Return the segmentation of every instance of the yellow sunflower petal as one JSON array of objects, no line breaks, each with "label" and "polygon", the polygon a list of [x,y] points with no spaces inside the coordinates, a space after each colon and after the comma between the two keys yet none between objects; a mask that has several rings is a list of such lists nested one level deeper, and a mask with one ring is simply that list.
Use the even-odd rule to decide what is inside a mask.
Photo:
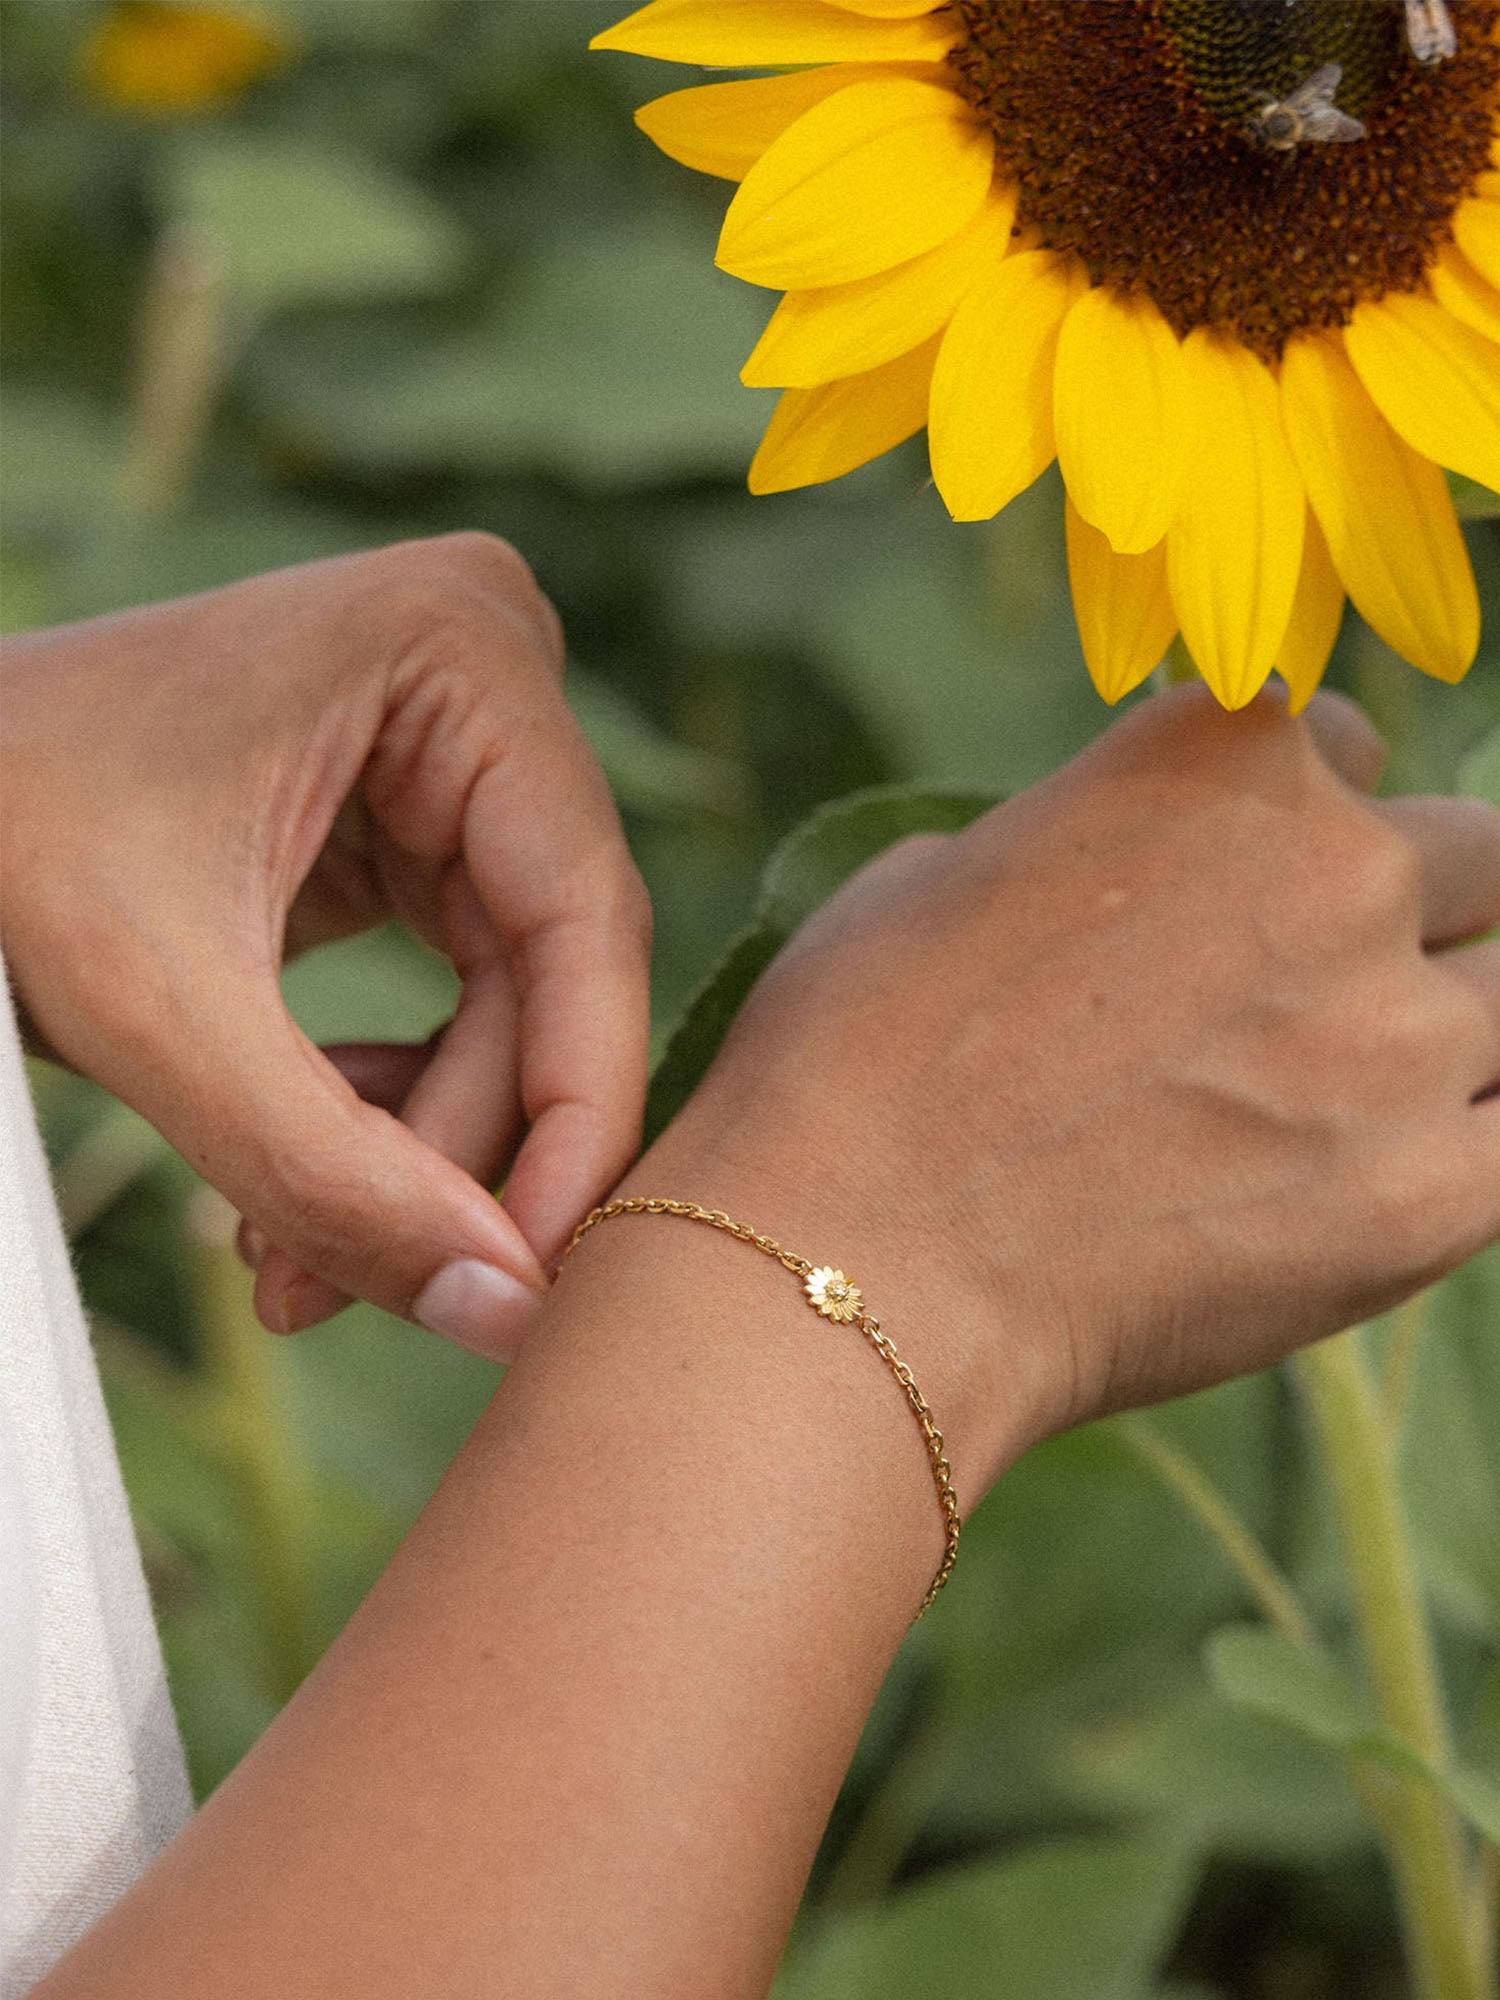
[{"label": "yellow sunflower petal", "polygon": [[1103,534],[1085,520],[1069,498],[1065,505],[1066,547],[1075,615],[1085,662],[1099,694],[1112,705],[1139,685],[1161,661],[1178,627],[1168,588],[1165,543],[1143,553],[1117,554]]},{"label": "yellow sunflower petal", "polygon": [[1452,225],[1454,238],[1463,254],[1489,283],[1500,286],[1500,200],[1472,199],[1461,204],[1454,214]]},{"label": "yellow sunflower petal", "polygon": [[827,0],[827,4],[852,12],[876,18],[908,18],[936,11],[942,0]]},{"label": "yellow sunflower petal", "polygon": [[836,64],[772,77],[711,84],[674,92],[640,107],[634,121],[666,155],[693,169],[735,181],[741,180],[758,159],[807,109],[851,84],[894,75],[939,82],[943,74],[934,64],[888,65]]},{"label": "yellow sunflower petal", "polygon": [[1386,642],[1421,670],[1450,682],[1462,678],[1479,644],[1479,604],[1471,566],[1442,470],[1399,438],[1371,400],[1337,340],[1307,338],[1290,344],[1283,359],[1281,389],[1286,431],[1338,573],[1356,608]]},{"label": "yellow sunflower petal", "polygon": [[1016,208],[1016,191],[996,187],[973,220],[946,243],[887,272],[846,285],[790,292],[779,306],[741,374],[749,386],[809,386],[869,370],[927,340],[947,323],[969,286],[1000,262],[1009,246]]},{"label": "yellow sunflower petal", "polygon": [[1199,329],[1182,344],[1183,382],[1189,444],[1180,511],[1168,537],[1168,579],[1182,636],[1201,673],[1225,708],[1238,709],[1254,697],[1271,671],[1286,634],[1301,568],[1306,508],[1302,485],[1282,430],[1275,385],[1267,368],[1245,348]]},{"label": "yellow sunflower petal", "polygon": [[1367,391],[1388,421],[1410,446],[1433,460],[1493,489],[1500,488],[1500,354],[1494,344],[1426,297],[1396,294],[1357,306],[1345,331],[1346,352]]},{"label": "yellow sunflower petal", "polygon": [[1500,290],[1483,278],[1456,246],[1449,244],[1442,249],[1427,276],[1434,298],[1450,314],[1494,341],[1500,342]]},{"label": "yellow sunflower petal", "polygon": [[1077,261],[1042,251],[1026,251],[1007,256],[991,279],[974,286],[962,301],[941,341],[932,385],[931,446],[934,481],[955,520],[988,520],[1038,477],[1055,455],[1052,381],[1058,333],[1065,316],[1088,282]]},{"label": "yellow sunflower petal", "polygon": [[939,61],[957,40],[957,27],[948,12],[907,19],[873,18],[815,0],[654,0],[592,40],[591,49],[623,51],[683,63],[747,68],[849,61]]},{"label": "yellow sunflower petal", "polygon": [[944,242],[964,226],[983,202],[993,174],[993,139],[952,91],[943,86],[896,79],[854,85],[810,109],[768,150],[746,176],[726,215],[717,258],[721,267],[750,282],[786,289],[846,283],[887,270]]},{"label": "yellow sunflower petal", "polygon": [[1054,389],[1054,411],[1058,460],[1071,497],[1084,519],[1105,534],[1116,552],[1139,554],[1160,544],[1177,510],[1184,466],[1183,372],[1179,342],[1153,304],[1099,287],[1087,291],[1069,311],[1059,338]]},{"label": "yellow sunflower petal", "polygon": [[931,376],[938,343],[932,342],[866,374],[810,388],[790,388],[782,397],[749,472],[751,492],[769,494],[838,478],[904,442],[926,423]]},{"label": "yellow sunflower petal", "polygon": [[1346,595],[1315,514],[1308,513],[1302,565],[1290,622],[1276,661],[1276,669],[1289,689],[1291,714],[1301,713],[1318,688],[1340,629]]}]

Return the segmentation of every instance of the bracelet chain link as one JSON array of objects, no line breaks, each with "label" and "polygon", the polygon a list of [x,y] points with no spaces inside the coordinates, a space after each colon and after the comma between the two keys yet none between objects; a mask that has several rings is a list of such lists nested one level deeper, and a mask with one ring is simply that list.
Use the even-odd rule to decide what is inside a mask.
[{"label": "bracelet chain link", "polygon": [[[852,1323],[863,1333],[901,1387],[921,1431],[928,1455],[944,1524],[944,1555],[915,1617],[920,1620],[944,1586],[956,1562],[960,1533],[960,1513],[943,1436],[909,1366],[902,1360],[877,1318],[866,1309],[857,1288],[834,1272],[853,1307],[823,1316]],[[818,1269],[773,1238],[731,1218],[726,1212],[664,1197],[620,1197],[596,1208],[578,1225],[560,1261],[565,1261],[583,1238],[601,1223],[625,1215],[669,1215],[706,1225],[753,1247],[805,1282],[819,1275]],[[809,1303],[821,1310],[809,1292]]]}]

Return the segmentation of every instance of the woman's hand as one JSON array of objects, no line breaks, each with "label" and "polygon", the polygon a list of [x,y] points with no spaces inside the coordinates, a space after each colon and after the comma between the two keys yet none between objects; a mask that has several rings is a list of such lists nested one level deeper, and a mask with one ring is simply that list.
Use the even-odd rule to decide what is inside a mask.
[{"label": "woman's hand", "polygon": [[1381,747],[1354,709],[1330,697],[1300,724],[1269,697],[1234,717],[1190,689],[1139,707],[1063,772],[954,837],[909,840],[862,873],[800,933],[757,989],[699,1094],[629,1186],[723,1206],[858,1277],[943,1416],[948,1393],[966,1502],[1027,1441],[1117,1407],[1171,1397],[1260,1366],[1394,1303],[1500,1236],[1500,946],[1443,949],[1500,922],[1500,817],[1472,801],[1367,802]]},{"label": "woman's hand", "polygon": [[[473,533],[307,566],[197,597],[10,642],[0,685],[5,732],[3,938],[11,975],[34,1030],[55,1052],[143,1112],[245,1215],[265,1323],[282,1332],[312,1323],[355,1293],[492,1354],[510,1352],[545,1290],[543,1263],[637,1147],[647,1048],[648,906],[602,777],[562,697],[563,641],[555,615],[513,549]],[[426,1048],[339,1050],[336,1065],[303,1039],[281,1005],[282,958],[396,915],[452,958],[464,985],[455,1021]],[[509,1167],[505,1210],[485,1191]]]}]

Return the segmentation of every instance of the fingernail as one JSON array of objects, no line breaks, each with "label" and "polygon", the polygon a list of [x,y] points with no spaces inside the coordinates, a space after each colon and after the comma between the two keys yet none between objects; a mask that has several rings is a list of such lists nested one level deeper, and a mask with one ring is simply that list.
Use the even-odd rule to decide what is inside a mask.
[{"label": "fingernail", "polygon": [[413,1304],[412,1317],[428,1330],[493,1359],[508,1361],[541,1304],[541,1295],[502,1270],[475,1259],[460,1259],[447,1264],[428,1282]]},{"label": "fingernail", "polygon": [[237,1246],[244,1262],[251,1271],[258,1271],[264,1259],[268,1246],[267,1237],[258,1229],[249,1225],[241,1225]]},{"label": "fingernail", "polygon": [[297,1333],[332,1316],[350,1303],[348,1296],[336,1288],[310,1274],[292,1280],[282,1293],[274,1309],[279,1331],[284,1334]]}]

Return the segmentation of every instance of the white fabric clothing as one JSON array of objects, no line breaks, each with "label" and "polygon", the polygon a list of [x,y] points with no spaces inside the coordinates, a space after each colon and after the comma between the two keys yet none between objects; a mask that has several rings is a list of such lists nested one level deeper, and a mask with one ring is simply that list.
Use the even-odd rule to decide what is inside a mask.
[{"label": "white fabric clothing", "polygon": [[186,1772],[119,1466],[29,1096],[7,987],[0,1003],[0,2000],[16,2000],[124,1891],[184,1823],[191,1808]]}]

